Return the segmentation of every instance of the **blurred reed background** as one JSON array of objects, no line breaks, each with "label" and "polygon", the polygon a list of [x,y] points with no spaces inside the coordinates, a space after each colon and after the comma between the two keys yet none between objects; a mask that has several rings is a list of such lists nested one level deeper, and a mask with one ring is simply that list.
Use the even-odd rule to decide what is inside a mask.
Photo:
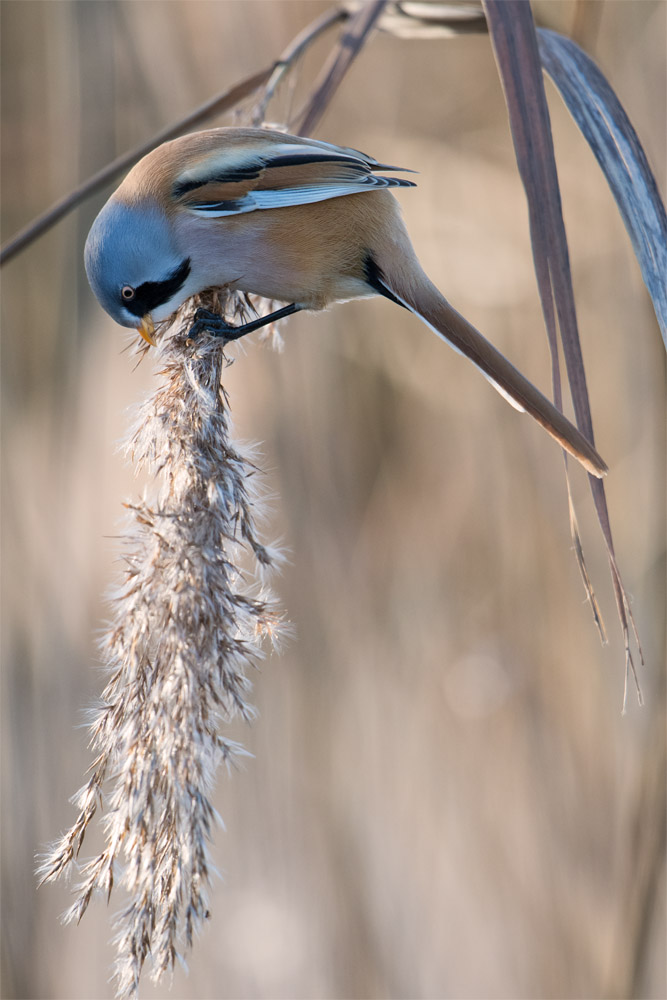
[{"label": "blurred reed background", "polygon": [[[613,199],[588,149],[550,85],[549,97],[597,442],[611,469],[607,486],[617,553],[646,652],[643,711],[630,691],[628,716],[621,717],[624,657],[601,540],[582,471],[572,473],[587,558],[611,638],[606,648],[599,642],[570,547],[562,458],[541,430],[511,410],[468,365],[407,313],[377,299],[287,321],[282,355],[255,339],[237,351],[226,380],[239,439],[261,440],[268,485],[276,495],[266,537],[282,537],[291,561],[275,585],[298,636],[254,678],[259,721],[232,731],[255,756],[243,772],[220,776],[215,802],[228,828],[216,834],[214,855],[223,877],[215,886],[210,923],[172,989],[143,982],[143,997],[509,997],[664,997],[665,991],[664,781],[665,777],[665,363],[655,319]],[[69,800],[90,761],[83,721],[104,683],[97,669],[96,632],[106,615],[102,594],[119,571],[116,539],[123,503],[141,488],[114,448],[128,424],[128,408],[154,384],[150,362],[137,367],[124,348],[132,339],[101,313],[81,267],[84,235],[108,192],[92,200],[3,270],[3,591],[2,860],[3,998],[98,998],[110,996],[110,911],[98,900],[78,928],[57,923],[70,898],[64,885],[35,891],[34,854],[75,819]],[[3,227],[4,239],[79,181],[221,89],[271,63],[294,35],[328,5],[301,1],[6,2],[2,3]],[[527,216],[490,43],[485,35],[438,41],[404,41],[376,33],[347,77],[315,135],[418,170],[418,188],[399,195],[414,243],[429,274],[458,308],[542,387],[550,386],[548,353],[532,268]],[[618,2],[589,8],[581,41],[607,75],[632,118],[665,196],[665,3]],[[276,122],[300,108],[332,39],[316,45],[269,113]],[[577,12],[573,3],[536,3],[542,22],[568,33]]]}]

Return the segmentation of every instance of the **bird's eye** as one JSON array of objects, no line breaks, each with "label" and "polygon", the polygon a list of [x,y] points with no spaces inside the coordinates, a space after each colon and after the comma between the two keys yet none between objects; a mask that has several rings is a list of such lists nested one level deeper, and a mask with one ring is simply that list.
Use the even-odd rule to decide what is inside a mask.
[{"label": "bird's eye", "polygon": [[130,301],[134,298],[136,293],[134,288],[128,285],[124,285],[121,290],[121,295],[124,301]]}]

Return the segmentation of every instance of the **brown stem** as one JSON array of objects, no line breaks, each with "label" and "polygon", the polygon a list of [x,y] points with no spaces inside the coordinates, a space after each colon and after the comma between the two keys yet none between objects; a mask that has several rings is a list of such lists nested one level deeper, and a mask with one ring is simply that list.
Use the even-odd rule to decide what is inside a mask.
[{"label": "brown stem", "polygon": [[[282,78],[314,40],[335,24],[350,18],[349,13],[343,8],[332,8],[299,33],[273,65],[249,77],[200,106],[183,118],[164,129],[147,142],[114,160],[40,215],[6,243],[0,251],[0,267],[37,239],[87,198],[132,166],[145,155],[162,143],[179,135],[208,118],[226,111],[266,83],[265,92],[255,114],[262,117]],[[322,81],[313,94],[304,115],[304,134],[311,130],[320,118],[348,68],[362,47],[367,36],[385,6],[386,0],[375,0],[363,6],[352,18],[350,30],[344,33],[332,55]]]},{"label": "brown stem", "polygon": [[322,72],[320,80],[306,108],[293,124],[296,134],[310,135],[320,120],[333,95],[353,61],[360,51],[386,5],[386,0],[374,0],[362,5],[350,22],[349,28],[343,33]]},{"label": "brown stem", "polygon": [[253,124],[260,126],[264,120],[267,107],[273,97],[278,86],[286,74],[309,47],[319,36],[336,24],[349,19],[350,15],[348,11],[341,7],[333,7],[309,25],[295,37],[284,51],[276,63],[272,74],[264,89],[264,93],[253,114]]},{"label": "brown stem", "polygon": [[273,65],[249,77],[205,103],[177,122],[164,129],[147,142],[117,158],[39,216],[5,244],[0,253],[0,265],[4,264],[48,230],[89,196],[104,186],[160,144],[179,135],[192,126],[214,115],[224,112],[255,91],[271,76],[275,69]]}]

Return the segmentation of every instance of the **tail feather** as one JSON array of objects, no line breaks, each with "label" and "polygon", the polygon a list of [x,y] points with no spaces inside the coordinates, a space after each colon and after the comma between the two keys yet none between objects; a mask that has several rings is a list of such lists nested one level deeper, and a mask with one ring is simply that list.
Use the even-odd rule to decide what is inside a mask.
[{"label": "tail feather", "polygon": [[413,281],[405,283],[408,287],[403,291],[400,280],[390,280],[379,268],[375,274],[376,290],[380,284],[384,293],[409,309],[460,353],[472,361],[500,393],[516,408],[529,414],[570,454],[591,474],[601,479],[609,469],[592,444],[560,411],[452,306],[428,279],[415,288]]}]

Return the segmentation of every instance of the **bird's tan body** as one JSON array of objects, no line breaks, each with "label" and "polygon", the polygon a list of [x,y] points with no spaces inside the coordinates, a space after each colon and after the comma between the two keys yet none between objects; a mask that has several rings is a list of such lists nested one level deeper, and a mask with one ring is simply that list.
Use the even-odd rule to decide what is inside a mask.
[{"label": "bird's tan body", "polygon": [[[393,248],[395,261],[404,258],[406,277],[414,268],[421,269],[402,220],[398,203],[388,190],[371,190],[367,193],[347,195],[344,200],[340,198],[212,219],[173,210],[174,227],[201,272],[215,272],[213,284],[229,284],[239,290],[282,301],[293,301],[307,309],[319,310],[337,301],[375,294],[367,283],[364,268],[365,255],[380,248]],[[175,175],[194,170],[220,151],[220,133],[236,152],[265,145],[268,137],[277,145],[304,142],[290,135],[263,129],[261,142],[255,129],[218,129],[197,133],[195,144],[188,135],[159,147],[136,165],[116,193],[117,198],[130,204],[149,199],[167,203]],[[273,188],[305,182],[312,183],[331,166],[327,163],[308,165],[308,169],[271,167],[266,183]],[[235,183],[209,184],[197,190],[198,198],[235,199],[259,185],[242,181]]]},{"label": "bird's tan body", "polygon": [[[559,443],[597,477],[607,469],[594,447],[564,415],[451,306],[422,270],[401,217],[399,205],[387,187],[412,182],[377,175],[378,171],[397,171],[353,150],[268,130],[246,129],[213,129],[164,143],[135,166],[113,197],[126,214],[154,219],[160,212],[168,227],[175,254],[189,263],[189,275],[180,292],[181,300],[207,287],[225,286],[317,311],[335,302],[381,293],[407,307],[461,353],[470,359],[513,405],[530,413]],[[175,307],[171,299],[162,314]]]},{"label": "bird's tan body", "polygon": [[[402,223],[398,203],[388,191],[348,195],[344,214],[336,210],[337,204],[334,200],[299,206],[295,206],[220,219],[229,253],[225,276],[235,288],[269,298],[298,303],[305,309],[320,310],[335,302],[375,294],[366,281],[365,262],[369,255],[376,259],[382,256],[388,233],[398,249],[397,235],[402,235],[400,254],[406,254],[413,269],[420,268]],[[193,217],[183,222],[184,229],[197,247],[197,259],[204,268],[214,248],[205,220]]]}]

